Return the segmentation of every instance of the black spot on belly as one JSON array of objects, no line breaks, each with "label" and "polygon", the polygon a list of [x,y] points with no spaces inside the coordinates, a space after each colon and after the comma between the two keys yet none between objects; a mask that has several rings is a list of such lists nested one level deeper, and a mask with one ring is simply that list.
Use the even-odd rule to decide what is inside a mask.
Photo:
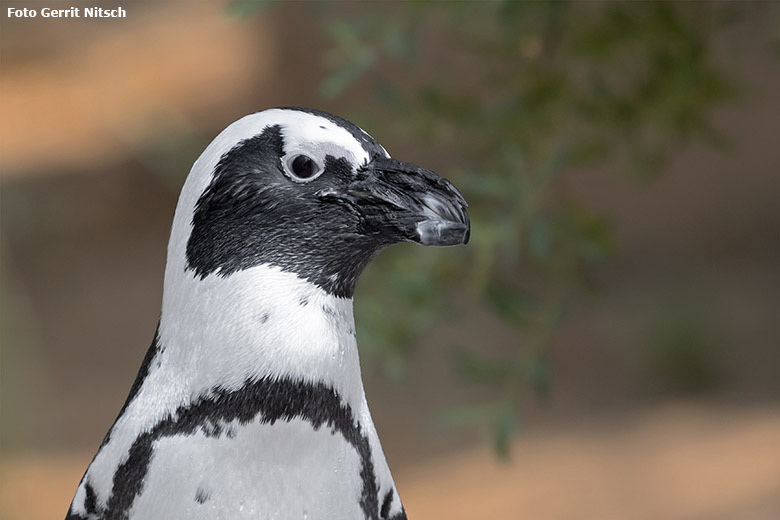
[{"label": "black spot on belly", "polygon": [[269,313],[266,313],[262,314],[259,320],[261,324],[265,324],[269,319],[270,315]]},{"label": "black spot on belly", "polygon": [[204,490],[203,488],[199,487],[196,492],[195,497],[195,501],[200,504],[204,503],[210,499],[210,493]]},{"label": "black spot on belly", "polygon": [[247,381],[239,390],[231,391],[217,387],[193,403],[179,408],[173,413],[136,438],[131,447],[124,463],[120,464],[113,476],[113,486],[103,520],[125,520],[137,496],[141,494],[153,454],[154,443],[161,438],[179,435],[191,435],[204,427],[217,436],[223,434],[223,428],[216,429],[212,426],[235,421],[244,426],[257,418],[261,423],[273,424],[279,420],[287,422],[297,418],[308,421],[316,431],[325,424],[333,434],[340,433],[357,452],[361,460],[360,471],[362,486],[359,504],[366,518],[370,520],[379,520],[379,492],[368,438],[355,418],[350,406],[343,404],[339,395],[333,388],[320,383],[314,384],[288,379],[276,380],[264,378],[256,381]]},{"label": "black spot on belly", "polygon": [[307,296],[303,296],[299,298],[299,303],[301,306],[305,306],[308,305],[309,301],[308,297]]},{"label": "black spot on belly", "polygon": [[206,420],[201,426],[201,430],[206,437],[213,438],[219,438],[223,432],[223,428],[221,424]]}]

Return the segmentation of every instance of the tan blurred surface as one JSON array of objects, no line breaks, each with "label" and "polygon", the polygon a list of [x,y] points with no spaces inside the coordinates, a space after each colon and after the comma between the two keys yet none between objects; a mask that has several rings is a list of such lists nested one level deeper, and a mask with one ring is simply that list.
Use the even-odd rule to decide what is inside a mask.
[{"label": "tan blurred surface", "polygon": [[[50,173],[100,162],[121,160],[127,149],[138,145],[161,125],[174,132],[184,132],[192,117],[228,108],[233,99],[251,93],[256,75],[267,75],[274,61],[269,31],[221,15],[221,2],[192,2],[184,10],[178,1],[131,6],[129,19],[116,21],[113,32],[105,23],[87,23],[77,26],[78,21],[24,20],[29,24],[47,24],[46,29],[61,30],[72,24],[67,38],[50,37],[49,42],[58,41],[57,49],[39,48],[39,59],[9,60],[13,48],[4,49],[3,73],[0,77],[0,169],[4,176],[33,172]],[[4,20],[5,29],[17,29],[21,22]]]},{"label": "tan blurred surface", "polygon": [[410,517],[459,519],[494,518],[634,520],[677,519],[774,519],[780,511],[780,409],[772,408],[737,411],[680,405],[669,405],[637,415],[610,419],[598,426],[572,425],[540,430],[521,437],[515,442],[513,464],[498,465],[487,449],[453,456],[450,460],[417,468],[401,476],[399,485]]},{"label": "tan blurred surface", "polygon": [[[533,429],[518,437],[513,446],[513,463],[499,463],[488,448],[464,451],[440,460],[427,461],[396,474],[396,482],[410,518],[460,520],[472,519],[597,520],[776,520],[780,510],[780,409],[768,407],[745,409],[703,407],[686,404],[670,404],[653,409],[610,417],[600,422],[572,423]],[[93,454],[89,453],[57,455],[14,456],[0,463],[0,517],[9,520],[41,520],[62,517],[73,494],[73,487]]]}]

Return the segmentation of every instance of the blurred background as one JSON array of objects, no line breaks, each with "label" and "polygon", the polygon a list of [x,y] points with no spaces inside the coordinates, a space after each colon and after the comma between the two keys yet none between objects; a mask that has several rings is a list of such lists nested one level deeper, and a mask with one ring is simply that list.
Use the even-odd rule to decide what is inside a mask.
[{"label": "blurred background", "polygon": [[334,112],[364,127],[395,156],[426,166],[453,180],[471,204],[472,243],[443,251],[402,244],[382,253],[360,281],[356,298],[358,334],[368,399],[409,518],[658,519],[775,519],[780,517],[780,14],[779,2],[565,2],[561,1],[333,2],[123,2],[124,19],[8,19],[7,7],[85,7],[92,3],[1,1],[0,22],[0,518],[13,519],[63,518],[81,475],[121,406],[154,332],[160,306],[166,243],[178,192],[192,162],[220,130],[243,115],[273,106],[302,105]]}]

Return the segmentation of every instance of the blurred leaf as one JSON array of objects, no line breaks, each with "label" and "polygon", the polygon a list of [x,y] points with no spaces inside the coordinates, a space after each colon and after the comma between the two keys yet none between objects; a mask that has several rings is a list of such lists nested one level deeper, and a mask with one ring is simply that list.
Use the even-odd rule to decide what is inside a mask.
[{"label": "blurred leaf", "polygon": [[493,430],[494,434],[493,439],[496,452],[499,457],[506,460],[510,457],[511,441],[512,437],[516,430],[517,425],[515,409],[508,400],[499,409],[496,421],[496,425]]},{"label": "blurred leaf", "polygon": [[225,15],[236,18],[243,18],[269,8],[273,6],[279,2],[279,0],[233,0],[227,4],[224,10]]},{"label": "blurred leaf", "polygon": [[376,98],[386,107],[390,109],[398,108],[400,106],[401,100],[396,90],[389,82],[379,79],[374,82],[374,93]]},{"label": "blurred leaf", "polygon": [[492,361],[475,355],[462,349],[456,349],[453,354],[453,359],[456,371],[460,377],[469,382],[482,383],[498,383],[508,381],[514,374],[511,366],[502,361]]},{"label": "blurred leaf", "polygon": [[397,59],[402,60],[411,65],[416,56],[417,44],[416,38],[417,36],[416,32],[419,26],[419,20],[415,19],[410,19],[399,22],[390,24],[385,35],[383,43],[384,50],[391,56]]},{"label": "blurred leaf", "polygon": [[345,64],[338,70],[333,73],[323,81],[320,90],[323,96],[327,98],[333,98],[341,94],[350,86],[372,65],[376,58],[376,54],[371,48],[360,48],[351,55],[345,58]]},{"label": "blurred leaf", "polygon": [[537,302],[529,293],[525,293],[504,284],[495,283],[489,286],[485,292],[485,296],[493,311],[505,320],[518,325],[529,324],[534,313],[537,309]]},{"label": "blurred leaf", "polygon": [[465,405],[449,407],[436,413],[433,417],[433,421],[436,425],[449,428],[460,428],[481,427],[495,420],[496,414],[496,406],[493,404],[479,404],[477,405]]},{"label": "blurred leaf", "polygon": [[530,230],[529,235],[529,250],[531,255],[537,260],[544,260],[547,256],[550,250],[551,232],[549,221],[542,215],[538,215],[534,217],[529,226]]},{"label": "blurred leaf", "polygon": [[659,307],[656,311],[651,324],[650,340],[652,349],[650,353],[650,365],[656,376],[678,391],[685,393],[700,393],[717,387],[721,379],[721,356],[716,332],[717,328],[711,320],[705,318],[701,313],[706,306],[694,304],[683,298],[675,298],[674,302]]},{"label": "blurred leaf", "polygon": [[537,395],[544,397],[548,396],[551,388],[553,377],[552,366],[546,358],[541,356],[535,356],[531,363],[528,375],[530,381]]}]

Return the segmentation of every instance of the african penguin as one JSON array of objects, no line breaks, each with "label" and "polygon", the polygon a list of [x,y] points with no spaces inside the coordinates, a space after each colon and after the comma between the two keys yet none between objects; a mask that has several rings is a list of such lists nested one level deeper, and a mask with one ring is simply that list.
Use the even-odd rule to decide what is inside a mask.
[{"label": "african penguin", "polygon": [[121,411],[82,478],[66,519],[406,519],[368,408],[362,384],[354,326],[352,299],[358,276],[383,247],[405,240],[438,247],[467,243],[470,229],[466,202],[452,184],[431,171],[393,158],[366,132],[344,119],[319,111],[300,108],[276,108],[249,115],[231,124],[215,138],[193,165],[178,200],[167,253],[162,310],[156,334]]}]

